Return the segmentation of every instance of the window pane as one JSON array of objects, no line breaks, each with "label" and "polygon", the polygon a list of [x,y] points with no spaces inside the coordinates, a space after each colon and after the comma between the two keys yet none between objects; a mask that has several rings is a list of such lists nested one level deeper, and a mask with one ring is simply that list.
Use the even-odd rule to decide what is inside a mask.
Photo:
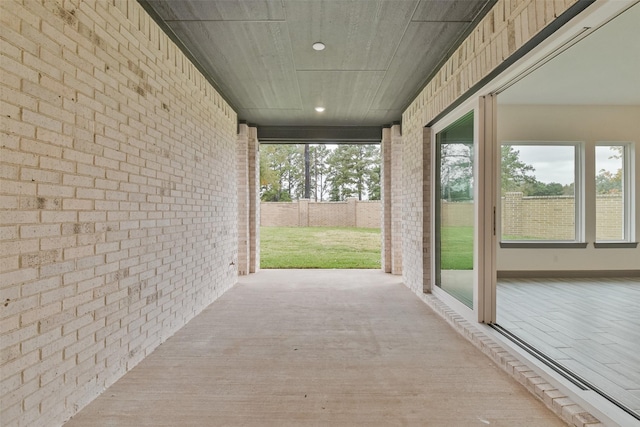
[{"label": "window pane", "polygon": [[620,145],[596,146],[596,241],[612,241],[625,239],[624,218],[625,209],[624,204],[624,146]]},{"label": "window pane", "polygon": [[575,240],[576,218],[575,182],[575,146],[559,145],[525,145],[510,144],[501,146],[502,240]]}]

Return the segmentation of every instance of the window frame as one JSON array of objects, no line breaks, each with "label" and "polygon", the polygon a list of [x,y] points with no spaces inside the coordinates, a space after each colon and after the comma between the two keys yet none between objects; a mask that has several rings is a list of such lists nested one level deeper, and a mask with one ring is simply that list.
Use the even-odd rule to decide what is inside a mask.
[{"label": "window frame", "polygon": [[498,196],[502,191],[501,185],[502,167],[502,160],[500,154],[502,146],[570,146],[574,148],[574,239],[569,240],[563,239],[511,240],[503,240],[502,228],[503,224],[502,215],[502,196],[498,197],[498,207],[497,212],[500,229],[498,237],[500,248],[584,248],[588,244],[585,240],[585,184],[585,170],[584,166],[585,158],[585,141],[550,141],[528,140],[519,141],[513,140],[506,140],[499,143],[498,158]]},{"label": "window frame", "polygon": [[[595,229],[594,245],[596,248],[621,247],[634,241],[635,233],[634,227],[635,209],[633,205],[633,196],[636,190],[634,185],[635,181],[634,179],[635,175],[634,164],[632,160],[635,156],[634,149],[636,145],[629,141],[597,141],[594,146],[594,157],[597,147],[610,147],[619,146],[623,147],[623,154],[622,165],[623,169],[622,180],[622,184],[623,194],[622,198],[623,206],[623,219],[622,223],[623,229],[623,238],[619,240],[597,240],[597,228]],[[597,166],[594,160],[594,182],[598,172]],[[594,221],[597,227],[597,209],[594,214]],[[597,193],[594,192],[593,198],[597,198]]]}]

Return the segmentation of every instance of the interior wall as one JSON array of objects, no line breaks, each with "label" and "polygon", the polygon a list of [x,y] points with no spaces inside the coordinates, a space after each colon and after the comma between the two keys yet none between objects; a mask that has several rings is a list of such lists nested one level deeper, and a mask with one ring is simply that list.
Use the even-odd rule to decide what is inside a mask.
[{"label": "interior wall", "polygon": [[237,281],[236,114],[135,1],[8,1],[0,1],[1,45],[2,128],[0,210],[0,277],[2,306],[0,310],[1,371],[0,422],[2,426],[53,426],[61,424],[124,374]]},{"label": "interior wall", "polygon": [[[538,270],[637,270],[640,260],[640,248],[594,248],[595,232],[595,160],[593,154],[596,142],[632,142],[634,147],[632,162],[636,167],[635,183],[632,198],[637,201],[640,190],[637,166],[640,162],[640,106],[578,106],[542,105],[499,105],[497,138],[498,144],[508,141],[575,141],[584,143],[586,155],[584,160],[585,192],[585,205],[592,213],[585,218],[585,240],[590,244],[585,248],[559,249],[547,249],[497,248],[497,267],[499,271]],[[636,209],[634,219],[636,234],[640,227],[640,211]]]}]

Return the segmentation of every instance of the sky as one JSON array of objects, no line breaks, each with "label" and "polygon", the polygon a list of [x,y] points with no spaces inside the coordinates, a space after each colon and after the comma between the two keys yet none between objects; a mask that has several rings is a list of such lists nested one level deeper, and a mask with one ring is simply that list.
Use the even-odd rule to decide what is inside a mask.
[{"label": "sky", "polygon": [[[537,180],[544,183],[556,182],[565,185],[574,182],[574,146],[546,146],[542,150],[540,146],[529,146],[523,145],[513,147],[520,152],[520,160],[535,167],[535,175]],[[608,170],[615,173],[621,166],[621,159],[608,159],[614,152],[604,147],[599,147],[596,151],[596,173],[602,169]]]}]

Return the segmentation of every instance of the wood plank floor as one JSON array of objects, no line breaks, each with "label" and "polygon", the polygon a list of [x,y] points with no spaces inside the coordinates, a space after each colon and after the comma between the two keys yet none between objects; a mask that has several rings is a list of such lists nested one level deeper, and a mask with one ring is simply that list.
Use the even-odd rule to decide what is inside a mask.
[{"label": "wood plank floor", "polygon": [[265,270],[246,278],[210,306],[67,423],[67,427],[90,426],[308,426],[530,426],[549,427],[566,425],[535,397],[453,329],[401,283],[401,278],[373,270]]},{"label": "wood plank floor", "polygon": [[640,415],[640,278],[574,279],[499,279],[497,297],[497,323],[501,326],[527,342]]}]

